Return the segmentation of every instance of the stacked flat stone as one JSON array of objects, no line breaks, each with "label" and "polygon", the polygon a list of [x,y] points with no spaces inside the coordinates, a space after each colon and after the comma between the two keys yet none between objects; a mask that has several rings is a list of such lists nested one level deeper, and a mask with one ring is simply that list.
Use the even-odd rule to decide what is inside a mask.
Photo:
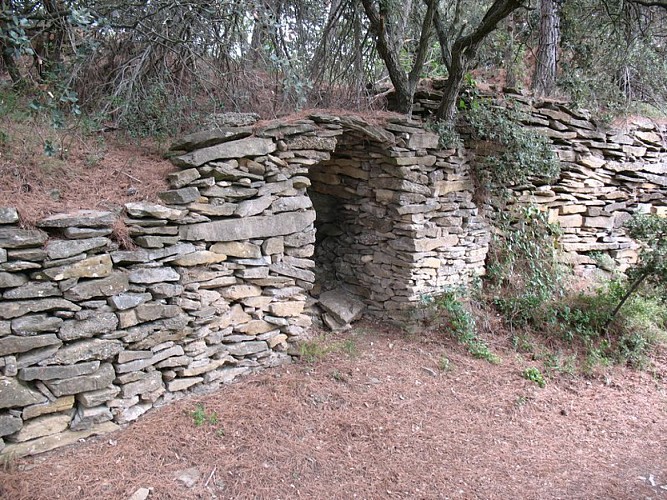
[{"label": "stacked flat stone", "polygon": [[[457,151],[440,151],[436,136],[413,122],[396,120],[381,127],[352,116],[313,115],[309,119],[273,122],[252,127],[255,117],[232,115],[215,119],[226,126],[188,136],[174,144],[174,162],[181,170],[169,175],[170,190],[159,194],[162,203],[127,203],[122,213],[87,211],[51,216],[39,222],[37,229],[20,229],[16,209],[0,208],[0,446],[5,454],[24,455],[44,451],[134,420],[153,407],[192,391],[210,390],[250,371],[290,361],[289,346],[305,335],[313,319],[308,313],[319,295],[328,326],[343,327],[364,311],[384,317],[405,318],[405,311],[445,285],[465,282],[482,271],[487,237],[478,218],[464,157]],[[113,227],[129,235],[132,248],[119,249],[111,237]],[[316,263],[335,272],[335,279],[316,284]],[[321,243],[316,253],[316,232]]]},{"label": "stacked flat stone", "polygon": [[[590,113],[574,109],[565,102],[554,100],[537,100],[526,95],[508,92],[503,97],[514,100],[526,115],[525,125],[550,139],[554,151],[560,160],[562,171],[560,178],[550,186],[536,183],[514,187],[515,201],[522,204],[534,204],[549,212],[550,221],[559,223],[563,231],[560,241],[564,261],[573,265],[576,272],[583,275],[594,272],[599,262],[595,254],[606,253],[622,271],[637,258],[637,243],[626,236],[623,224],[635,213],[655,213],[667,217],[667,128],[646,119],[630,119],[621,127],[603,127],[590,117]],[[441,94],[436,83],[435,88],[424,89],[417,93],[415,112],[427,117],[437,106]],[[481,148],[467,140],[467,146],[471,154],[483,155]],[[497,100],[496,105],[503,106],[502,100]]]}]

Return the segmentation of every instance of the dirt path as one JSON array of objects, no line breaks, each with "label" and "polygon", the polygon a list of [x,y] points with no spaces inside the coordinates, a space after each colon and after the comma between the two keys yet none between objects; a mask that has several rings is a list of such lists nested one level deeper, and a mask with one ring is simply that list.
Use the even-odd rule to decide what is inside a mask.
[{"label": "dirt path", "polygon": [[[500,352],[504,361],[498,366],[472,359],[449,342],[419,338],[365,325],[337,339],[339,350],[315,363],[300,363],[259,374],[209,395],[190,398],[154,411],[124,431],[34,458],[18,461],[0,475],[0,497],[9,499],[100,498],[128,499],[140,486],[154,489],[148,498],[307,498],[324,499],[431,498],[622,499],[667,498],[667,392],[664,363],[651,373],[617,368],[598,378],[562,377],[542,389],[521,377],[521,371],[532,364],[510,350]],[[199,477],[190,489],[174,478],[177,472],[195,467]],[[439,371],[438,364],[443,355],[451,361],[449,371]],[[193,413],[199,404],[203,424],[197,427]]]}]

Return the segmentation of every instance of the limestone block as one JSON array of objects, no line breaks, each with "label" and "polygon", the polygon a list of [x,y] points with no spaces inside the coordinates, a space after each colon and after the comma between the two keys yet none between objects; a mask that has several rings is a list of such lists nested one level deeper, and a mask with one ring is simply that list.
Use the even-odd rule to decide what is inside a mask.
[{"label": "limestone block", "polygon": [[13,224],[19,221],[19,217],[16,208],[12,207],[0,207],[0,224]]},{"label": "limestone block", "polygon": [[191,241],[202,240],[206,241],[225,242],[285,235],[301,232],[308,228],[315,220],[315,213],[312,209],[304,212],[284,213],[271,216],[257,216],[245,218],[242,224],[235,220],[225,220],[206,223],[181,226],[180,233],[181,239]]},{"label": "limestone block", "polygon": [[276,197],[269,195],[259,197],[239,202],[234,213],[235,216],[240,217],[248,217],[260,214],[270,207]]},{"label": "limestone block", "polygon": [[53,240],[48,242],[45,249],[47,254],[50,259],[63,259],[95,249],[107,246],[110,244],[110,240],[104,237],[95,238],[74,240]]},{"label": "limestone block", "polygon": [[333,316],[336,321],[344,325],[358,319],[365,307],[365,303],[351,293],[341,289],[336,289],[321,294],[319,298],[319,305],[326,311]]},{"label": "limestone block", "polygon": [[286,302],[275,302],[269,305],[269,312],[275,316],[284,317],[288,317],[297,316],[301,314],[305,306],[305,301],[288,301]]},{"label": "limestone block", "polygon": [[180,279],[180,275],[174,269],[167,267],[161,267],[157,268],[141,268],[133,269],[129,274],[129,283],[146,284],[153,284],[163,282],[168,282],[177,281]]},{"label": "limestone block", "polygon": [[59,349],[53,356],[41,363],[46,365],[57,364],[61,364],[65,365],[88,360],[103,360],[110,359],[123,350],[123,343],[118,340],[94,339],[90,339],[70,343]]},{"label": "limestone block", "polygon": [[144,358],[138,359],[124,363],[120,363],[115,366],[117,374],[127,373],[144,369],[148,367],[156,364],[168,358],[173,357],[182,356],[184,353],[183,349],[180,345],[176,345],[158,352],[148,358]]},{"label": "limestone block", "polygon": [[20,457],[37,454],[52,450],[61,446],[75,443],[90,436],[100,434],[104,434],[118,430],[119,426],[111,422],[106,422],[88,430],[75,432],[73,431],[66,431],[59,433],[42,437],[34,440],[9,445],[4,448],[0,454],[13,457]]},{"label": "limestone block", "polygon": [[247,258],[259,258],[263,255],[258,246],[249,242],[224,242],[220,243],[217,243],[211,246],[211,251],[221,254],[224,254],[230,257]]},{"label": "limestone block", "polygon": [[65,321],[61,327],[58,336],[62,341],[68,341],[91,337],[115,330],[118,325],[118,318],[115,313],[108,312],[97,314],[91,318],[83,320],[73,320]]},{"label": "limestone block", "polygon": [[614,226],[614,217],[601,216],[599,217],[584,217],[583,224],[584,227],[598,228],[603,229],[612,229]]},{"label": "limestone block", "polygon": [[189,388],[194,385],[203,381],[205,379],[202,377],[188,377],[186,378],[178,378],[171,381],[167,382],[167,390],[170,392],[175,392],[184,390]]},{"label": "limestone block", "polygon": [[30,367],[21,369],[18,375],[19,379],[27,381],[34,380],[48,380],[70,378],[94,373],[100,366],[100,361],[92,361],[82,363],[69,365],[65,366],[59,365],[40,367]]},{"label": "limestone block", "polygon": [[167,176],[168,181],[172,187],[176,189],[181,188],[198,179],[201,177],[200,173],[194,168],[183,170],[172,173]]},{"label": "limestone block", "polygon": [[84,259],[73,264],[44,270],[44,274],[56,281],[60,281],[72,278],[97,278],[106,277],[111,274],[113,266],[110,255],[105,254]]},{"label": "limestone block", "polygon": [[98,390],[80,393],[76,395],[76,400],[85,407],[89,408],[101,405],[113,399],[120,392],[120,388],[114,386]]},{"label": "limestone block", "polygon": [[421,131],[410,134],[407,147],[411,149],[435,149],[439,148],[439,136],[431,132]]},{"label": "limestone block", "polygon": [[27,283],[28,279],[25,275],[16,273],[0,272],[0,288],[7,288],[18,287]]},{"label": "limestone block", "polygon": [[130,398],[137,395],[150,393],[162,387],[163,387],[162,375],[160,371],[155,371],[148,374],[147,378],[126,384],[121,389],[121,394],[122,398]]},{"label": "limestone block", "polygon": [[0,338],[0,356],[3,356],[30,351],[30,350],[48,346],[61,345],[62,343],[54,334],[46,334],[45,335],[25,336],[7,336]]},{"label": "limestone block", "polygon": [[227,259],[227,255],[213,251],[197,251],[178,258],[172,261],[174,265],[187,267],[205,265],[219,263],[224,261]]},{"label": "limestone block", "polygon": [[6,436],[15,433],[21,429],[23,425],[23,420],[19,417],[8,414],[0,414],[0,437]]},{"label": "limestone block", "polygon": [[251,316],[244,312],[242,306],[237,304],[230,308],[227,312],[218,316],[212,325],[222,329],[235,325],[245,323],[251,320]]},{"label": "limestone block", "polygon": [[50,391],[56,396],[60,396],[74,394],[102,389],[110,385],[113,381],[115,377],[115,371],[110,363],[104,363],[96,373],[61,380],[47,381],[46,384]]},{"label": "limestone block", "polygon": [[134,217],[144,218],[145,217],[160,219],[173,220],[177,221],[182,219],[186,216],[188,211],[184,209],[178,209],[170,208],[157,204],[145,202],[133,202],[125,204],[125,208],[128,214]]},{"label": "limestone block", "polygon": [[247,137],[246,138],[230,141],[196,150],[186,154],[172,158],[172,162],[179,167],[198,167],[212,161],[223,159],[262,156],[271,153],[276,150],[276,144],[271,138]]},{"label": "limestone block", "polygon": [[252,320],[252,321],[239,325],[235,326],[235,330],[244,334],[253,336],[267,332],[275,329],[275,326],[263,320]]},{"label": "limestone block", "polygon": [[576,214],[572,215],[557,216],[557,221],[562,228],[566,228],[581,227],[583,224],[583,216]]},{"label": "limestone block", "polygon": [[311,209],[313,206],[311,199],[307,196],[294,196],[292,197],[280,197],[273,203],[272,208],[274,213],[289,212],[299,211]]},{"label": "limestone block", "polygon": [[150,403],[144,403],[132,406],[128,408],[124,408],[119,411],[115,412],[115,419],[118,423],[123,424],[128,423],[137,419],[153,407]]},{"label": "limestone block", "polygon": [[45,403],[37,404],[25,407],[22,412],[22,418],[25,420],[31,419],[42,415],[54,413],[63,412],[72,408],[74,404],[74,396],[71,395],[58,398],[53,401],[49,401]]},{"label": "limestone block", "polygon": [[96,407],[79,407],[76,412],[70,424],[70,429],[73,431],[78,431],[90,429],[94,425],[109,421],[113,418],[111,411],[107,406],[98,406]]},{"label": "limestone block", "polygon": [[223,127],[189,134],[179,139],[172,144],[170,148],[171,151],[184,151],[189,152],[194,150],[212,146],[233,140],[248,137],[252,132],[252,127],[244,126],[246,127]]},{"label": "limestone block", "polygon": [[262,294],[262,290],[260,287],[253,285],[234,285],[229,287],[218,290],[221,296],[229,300],[233,301],[249,297],[259,296]]},{"label": "limestone block", "polygon": [[204,215],[218,217],[224,217],[233,215],[236,210],[237,205],[234,203],[224,203],[217,205],[206,204],[200,203],[193,203],[187,206],[192,211],[194,211]]},{"label": "limestone block", "polygon": [[120,293],[109,298],[109,303],[117,310],[121,311],[133,308],[147,301],[152,299],[152,295],[149,293]]},{"label": "limestone block", "polygon": [[298,268],[285,263],[277,263],[275,264],[271,264],[269,267],[272,272],[282,275],[298,279],[310,283],[315,283],[315,275],[313,272],[303,269]]},{"label": "limestone block", "polygon": [[225,346],[230,355],[238,357],[246,356],[263,352],[268,350],[268,344],[264,341],[251,341],[247,342],[242,342],[234,344],[229,344]]},{"label": "limestone block", "polygon": [[0,226],[0,248],[9,249],[33,247],[40,247],[46,242],[48,235],[42,231],[38,230],[34,230],[20,229],[12,227],[6,227]]},{"label": "limestone block", "polygon": [[191,186],[159,193],[158,196],[164,203],[171,205],[182,205],[194,202],[199,199],[200,195],[199,189]]},{"label": "limestone block", "polygon": [[27,282],[27,283],[11,290],[6,290],[2,298],[11,300],[18,299],[26,299],[39,298],[62,295],[57,283],[47,282]]},{"label": "limestone block", "polygon": [[36,224],[40,227],[49,228],[65,228],[74,227],[97,228],[104,228],[113,226],[116,219],[115,215],[111,212],[106,211],[84,210],[74,212],[54,215],[44,218]]},{"label": "limestone block", "polygon": [[5,408],[23,407],[31,405],[43,403],[47,401],[46,396],[20,383],[16,378],[0,376],[0,409]]},{"label": "limestone block", "polygon": [[18,443],[36,439],[45,436],[49,436],[63,431],[67,429],[71,420],[70,414],[58,414],[42,416],[26,421],[20,431],[6,438],[8,441]]},{"label": "limestone block", "polygon": [[27,315],[12,320],[11,324],[12,332],[18,336],[29,336],[46,332],[57,332],[63,323],[63,319],[53,316],[48,316],[45,314],[40,314],[36,315]]}]

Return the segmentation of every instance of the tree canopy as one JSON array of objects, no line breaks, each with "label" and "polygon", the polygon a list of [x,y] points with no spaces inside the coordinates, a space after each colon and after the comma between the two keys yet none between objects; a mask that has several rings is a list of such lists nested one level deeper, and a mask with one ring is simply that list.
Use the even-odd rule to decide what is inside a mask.
[{"label": "tree canopy", "polygon": [[18,89],[48,88],[50,92],[76,97],[78,105],[122,127],[141,115],[145,123],[170,110],[185,117],[197,110],[244,110],[274,116],[304,107],[338,107],[360,109],[379,106],[378,99],[390,81],[395,94],[393,110],[410,114],[414,92],[421,78],[444,78],[443,95],[436,117],[450,121],[455,117],[461,84],[468,72],[495,83],[533,88],[537,94],[570,97],[582,104],[614,110],[635,102],[658,107],[667,100],[667,3],[660,0],[427,0],[189,0],[184,2],[169,0],[0,0],[0,76]]}]

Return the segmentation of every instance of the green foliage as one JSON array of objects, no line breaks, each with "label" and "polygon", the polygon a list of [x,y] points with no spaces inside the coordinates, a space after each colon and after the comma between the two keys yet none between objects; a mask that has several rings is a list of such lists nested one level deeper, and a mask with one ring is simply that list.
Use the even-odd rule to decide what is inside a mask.
[{"label": "green foliage", "polygon": [[119,126],[126,131],[133,137],[139,138],[152,137],[163,138],[180,132],[182,128],[187,127],[187,120],[196,120],[198,117],[196,113],[192,113],[192,103],[187,96],[178,94],[175,90],[164,83],[159,81],[153,81],[146,85],[142,93],[135,96],[135,100],[124,103],[125,111],[120,115]]},{"label": "green foliage", "polygon": [[616,279],[608,282],[592,293],[580,293],[563,301],[554,301],[549,307],[551,315],[548,321],[534,322],[532,326],[546,334],[557,334],[564,340],[571,343],[580,343],[586,348],[588,366],[599,364],[605,365],[615,362],[623,362],[635,367],[644,366],[651,351],[656,344],[667,341],[667,305],[661,296],[652,291],[631,296],[611,326],[607,326],[615,306],[628,290],[627,280]]},{"label": "green foliage", "polygon": [[629,278],[636,279],[642,276],[646,276],[646,282],[658,286],[667,287],[667,218],[662,218],[656,215],[638,214],[627,222],[628,235],[642,244],[639,254],[638,262],[628,272]]},{"label": "green foliage", "polygon": [[516,209],[499,214],[495,223],[497,230],[492,240],[487,261],[486,289],[490,293],[492,302],[511,325],[526,325],[545,315],[548,304],[554,299],[562,296],[566,269],[557,261],[556,242],[561,230],[557,225],[549,223],[547,214],[534,207],[521,207]]},{"label": "green foliage", "polygon": [[591,109],[604,117],[633,112],[633,103],[640,102],[651,103],[663,108],[667,97],[667,61],[665,45],[661,41],[664,36],[666,18],[664,9],[643,9],[630,2],[611,2],[596,0],[579,0],[575,2],[564,2],[561,12],[561,46],[559,86],[580,106]]},{"label": "green foliage", "polygon": [[496,354],[491,351],[486,342],[479,338],[477,334],[476,323],[474,317],[464,306],[457,293],[450,291],[431,298],[427,302],[427,306],[433,309],[441,331],[445,331],[452,334],[456,340],[465,346],[468,351],[473,357],[486,360],[491,363],[496,364],[500,362],[500,358]]},{"label": "green foliage", "polygon": [[463,146],[463,142],[454,124],[450,122],[442,120],[431,120],[426,123],[427,128],[439,135],[439,146],[444,149],[455,149]]},{"label": "green foliage", "polygon": [[537,384],[540,388],[544,388],[546,385],[546,381],[543,375],[538,368],[534,367],[528,367],[522,371],[522,377]]},{"label": "green foliage", "polygon": [[480,178],[486,185],[503,187],[525,183],[531,178],[549,182],[555,180],[560,174],[559,161],[551,149],[549,139],[528,127],[524,126],[522,122],[525,118],[515,102],[507,101],[502,105],[494,105],[490,99],[475,99],[468,105],[464,116],[471,127],[473,140],[491,143],[493,151],[486,154],[477,166]]},{"label": "green foliage", "polygon": [[200,427],[206,424],[212,425],[216,425],[220,422],[217,414],[215,411],[211,412],[207,412],[203,404],[197,403],[194,410],[189,413],[191,417],[195,426]]}]

